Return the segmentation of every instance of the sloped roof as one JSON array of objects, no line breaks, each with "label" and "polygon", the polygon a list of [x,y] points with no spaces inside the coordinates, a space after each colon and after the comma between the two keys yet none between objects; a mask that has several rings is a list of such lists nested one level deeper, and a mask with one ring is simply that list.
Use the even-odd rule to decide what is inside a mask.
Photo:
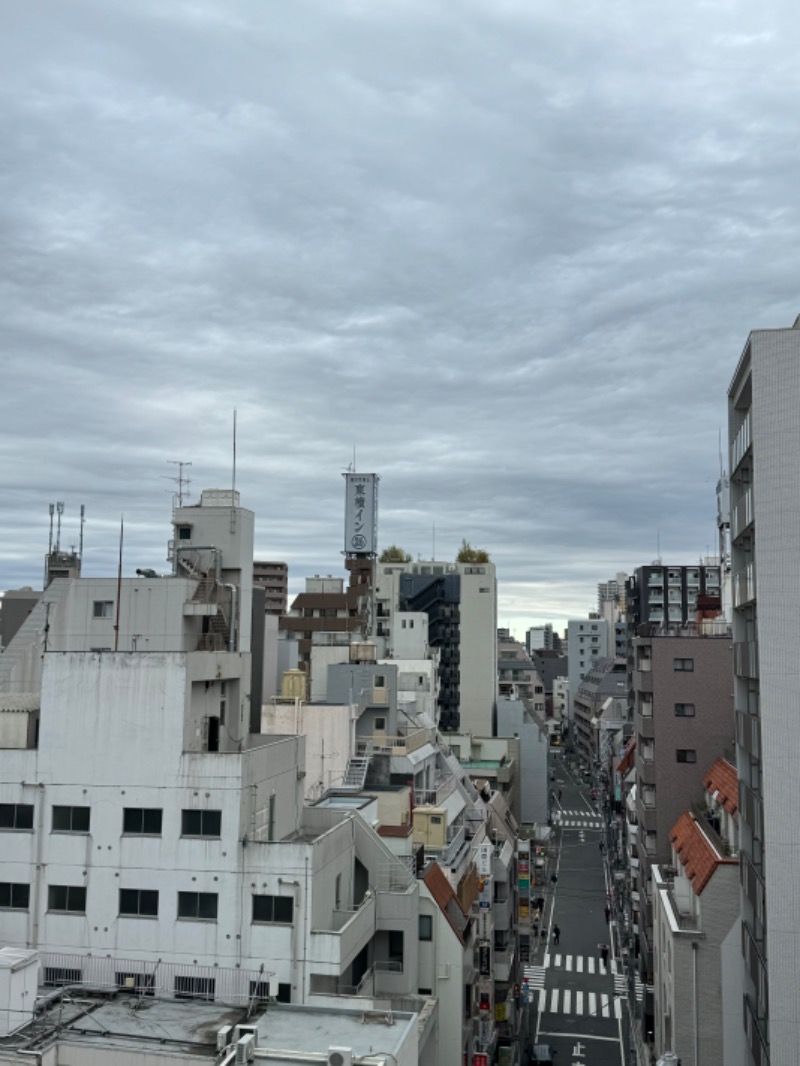
[{"label": "sloped roof", "polygon": [[624,775],[633,767],[635,754],[636,739],[635,735],[630,738],[620,759],[617,769],[620,774]]},{"label": "sloped roof", "polygon": [[737,864],[738,860],[721,856],[704,832],[691,812],[683,812],[670,833],[671,842],[696,895],[700,895],[719,865],[726,863]]},{"label": "sloped roof", "polygon": [[41,706],[41,697],[40,693],[10,692],[2,692],[0,695],[0,712],[25,712],[30,713],[39,710]]},{"label": "sloped roof", "polygon": [[463,911],[453,889],[439,865],[433,862],[424,873],[423,879],[431,894],[461,942],[464,943],[464,932],[470,922]]},{"label": "sloped roof", "polygon": [[704,780],[704,787],[708,792],[715,793],[721,805],[732,815],[736,815],[738,811],[738,780],[736,768],[724,758],[719,757],[712,766]]}]

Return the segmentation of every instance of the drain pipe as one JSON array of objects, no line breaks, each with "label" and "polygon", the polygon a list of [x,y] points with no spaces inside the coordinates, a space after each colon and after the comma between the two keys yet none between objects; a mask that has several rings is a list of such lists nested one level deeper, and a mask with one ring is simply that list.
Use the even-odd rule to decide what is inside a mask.
[{"label": "drain pipe", "polygon": [[698,957],[697,953],[698,945],[697,941],[692,941],[693,977],[693,1008],[694,1030],[694,1060],[695,1066],[700,1066],[699,1049],[698,1010],[698,980],[697,975]]},{"label": "drain pipe", "polygon": [[234,584],[224,584],[224,588],[231,590],[231,612],[230,629],[228,647],[228,651],[232,652],[236,651],[237,639],[237,619],[238,597],[238,586]]}]

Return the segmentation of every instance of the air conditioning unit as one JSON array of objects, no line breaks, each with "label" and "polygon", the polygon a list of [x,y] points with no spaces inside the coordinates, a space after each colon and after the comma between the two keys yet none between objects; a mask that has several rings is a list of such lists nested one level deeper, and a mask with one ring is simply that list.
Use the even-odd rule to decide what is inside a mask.
[{"label": "air conditioning unit", "polygon": [[233,1037],[233,1041],[238,1043],[243,1038],[247,1036],[253,1036],[254,1047],[258,1047],[258,1026],[254,1024],[239,1024],[234,1028]]},{"label": "air conditioning unit", "polygon": [[329,1047],[327,1054],[327,1066],[352,1066],[353,1052],[351,1048],[337,1047]]},{"label": "air conditioning unit", "polygon": [[235,1046],[235,1060],[236,1064],[243,1064],[254,1061],[255,1055],[254,1055],[256,1043],[254,1035],[250,1033],[238,1040]]},{"label": "air conditioning unit", "polygon": [[233,1027],[229,1025],[221,1028],[217,1031],[216,1047],[218,1051],[222,1051],[231,1043],[233,1031]]}]

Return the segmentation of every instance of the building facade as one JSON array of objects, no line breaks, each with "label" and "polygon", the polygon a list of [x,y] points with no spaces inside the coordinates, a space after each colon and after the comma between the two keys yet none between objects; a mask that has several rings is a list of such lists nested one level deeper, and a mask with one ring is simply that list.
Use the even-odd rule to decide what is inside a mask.
[{"label": "building facade", "polygon": [[742,874],[741,914],[745,982],[744,1009],[746,1041],[752,1065],[788,1066],[796,1062],[800,1045],[800,1012],[797,1001],[796,948],[800,928],[796,908],[786,905],[795,896],[797,881],[797,843],[792,786],[800,761],[800,734],[797,727],[796,703],[800,684],[800,614],[800,571],[793,529],[800,498],[796,472],[800,450],[800,423],[796,416],[800,395],[800,318],[791,329],[757,330],[750,334],[728,392],[732,590],[737,763],[740,780],[740,831]]}]

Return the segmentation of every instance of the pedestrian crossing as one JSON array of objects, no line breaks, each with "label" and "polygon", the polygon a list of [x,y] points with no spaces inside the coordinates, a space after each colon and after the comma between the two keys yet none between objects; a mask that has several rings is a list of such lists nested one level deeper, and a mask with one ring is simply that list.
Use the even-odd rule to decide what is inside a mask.
[{"label": "pedestrian crossing", "polygon": [[530,989],[543,989],[545,986],[546,966],[540,965],[529,965],[524,967],[524,977]]},{"label": "pedestrian crossing", "polygon": [[569,810],[561,808],[553,811],[553,822],[561,827],[568,828],[602,829],[604,824],[603,819],[597,814],[585,810]]},{"label": "pedestrian crossing", "polygon": [[581,990],[552,988],[533,992],[533,1007],[543,1013],[575,1015],[620,1019],[622,1015],[622,999],[616,994],[589,992]]},{"label": "pedestrian crossing", "polygon": [[[622,973],[615,973],[614,978],[614,991],[616,995],[625,997],[628,993],[626,976]],[[637,1002],[641,1002],[643,997],[644,989],[644,985],[638,975],[635,978],[635,997]]]},{"label": "pedestrian crossing", "polygon": [[602,959],[594,956],[589,956],[554,953],[546,953],[544,957],[544,966],[561,969],[571,972],[606,976],[613,971],[609,968],[614,966],[613,960],[609,963],[604,963]]}]

